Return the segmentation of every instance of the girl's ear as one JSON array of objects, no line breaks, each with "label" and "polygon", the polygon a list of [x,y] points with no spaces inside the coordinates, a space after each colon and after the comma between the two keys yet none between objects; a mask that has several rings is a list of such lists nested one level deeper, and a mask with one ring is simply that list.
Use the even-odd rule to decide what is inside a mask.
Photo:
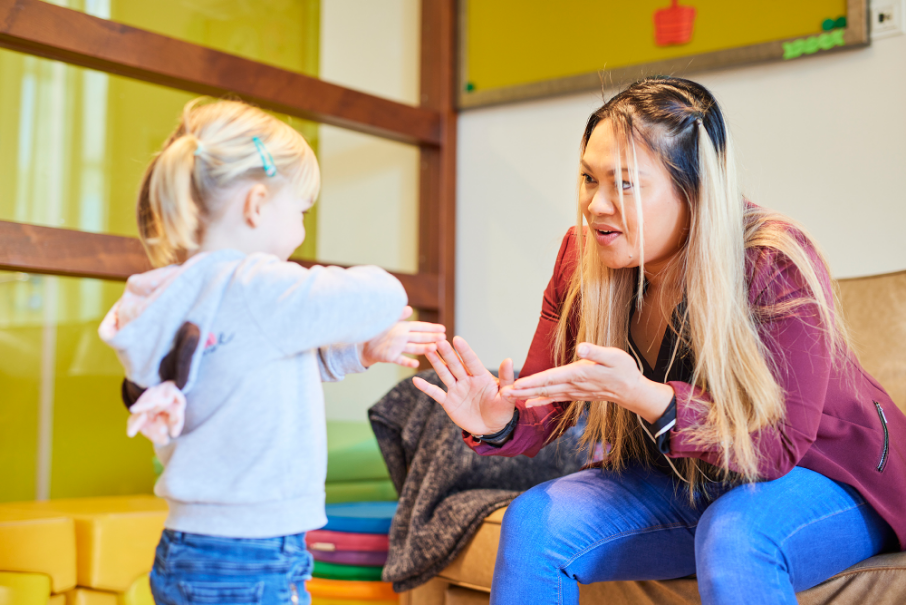
[{"label": "girl's ear", "polygon": [[268,191],[265,185],[257,183],[247,191],[243,205],[243,216],[246,223],[249,227],[256,228],[260,224],[262,211],[264,205],[267,201]]}]

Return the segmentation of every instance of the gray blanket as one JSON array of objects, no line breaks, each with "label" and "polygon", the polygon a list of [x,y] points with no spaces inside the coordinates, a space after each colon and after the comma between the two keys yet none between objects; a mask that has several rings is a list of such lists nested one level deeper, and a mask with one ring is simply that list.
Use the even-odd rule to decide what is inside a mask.
[{"label": "gray blanket", "polygon": [[[578,471],[587,458],[577,452],[577,430],[572,428],[557,443],[545,448],[533,459],[525,457],[480,456],[465,446],[460,429],[452,423],[441,406],[420,391],[408,379],[401,382],[369,410],[369,417],[392,480],[400,497],[398,509],[390,529],[388,559],[383,571],[383,580],[393,582],[394,589],[399,592],[412,589],[428,581],[446,567],[466,545],[487,515],[506,505],[521,492],[539,483]],[[443,388],[434,371],[430,370],[417,375]]]}]

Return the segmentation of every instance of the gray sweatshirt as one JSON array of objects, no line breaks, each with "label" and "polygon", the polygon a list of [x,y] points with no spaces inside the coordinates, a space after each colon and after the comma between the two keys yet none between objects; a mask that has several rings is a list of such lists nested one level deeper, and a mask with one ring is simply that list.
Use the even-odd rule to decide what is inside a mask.
[{"label": "gray sweatshirt", "polygon": [[266,254],[248,255],[232,249],[196,255],[183,265],[167,267],[130,278],[123,298],[114,306],[99,330],[103,340],[115,349],[129,380],[144,388],[160,384],[159,364],[172,347],[176,332],[186,320],[200,327],[201,340],[193,356],[188,381],[183,390],[187,400],[185,425],[180,437],[155,450],[165,469],[155,487],[155,494],[168,500],[170,511],[166,524],[168,529],[215,536],[257,538],[290,535],[325,525],[326,428],[322,381],[338,381],[348,373],[363,371],[359,345],[390,327],[399,318],[407,298],[399,281],[377,267],[315,267],[308,269]]}]

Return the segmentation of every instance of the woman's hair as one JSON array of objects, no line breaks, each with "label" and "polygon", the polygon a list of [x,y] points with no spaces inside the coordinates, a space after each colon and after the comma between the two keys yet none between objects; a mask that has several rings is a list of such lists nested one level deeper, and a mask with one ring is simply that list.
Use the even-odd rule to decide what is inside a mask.
[{"label": "woman's hair", "polygon": [[[744,480],[758,480],[759,458],[751,433],[778,424],[785,415],[784,395],[759,333],[759,323],[802,310],[816,315],[834,353],[843,359],[849,349],[847,334],[826,279],[827,263],[801,229],[786,218],[748,203],[738,190],[732,143],[723,115],[714,97],[702,85],[680,78],[654,77],[638,81],[606,102],[588,120],[582,142],[583,152],[595,128],[606,121],[613,130],[617,143],[615,172],[621,174],[621,151],[627,162],[631,182],[637,182],[636,145],[643,145],[665,164],[676,193],[688,206],[690,223],[684,246],[664,270],[664,284],[678,284],[685,299],[676,338],[695,356],[692,384],[710,393],[711,402],[695,399],[690,403],[706,410],[703,424],[686,429],[696,444],[722,452],[723,476],[728,478],[730,460]],[[628,335],[631,304],[641,305],[644,291],[644,256],[638,269],[609,269],[600,262],[590,230],[584,236],[581,207],[577,218],[578,263],[561,313],[555,345],[561,365],[577,359],[568,334],[578,324],[577,341],[629,350]],[[610,402],[574,402],[564,423],[589,409],[583,445],[607,444],[607,465],[619,470],[629,457],[644,457],[644,435],[635,414]],[[771,248],[786,256],[801,274],[806,287],[804,297],[769,308],[753,308],[749,302],[745,250],[755,247]],[[701,460],[684,458],[682,473],[692,486],[702,481]],[[639,188],[634,186],[634,202],[638,215],[636,241],[642,246],[643,226]],[[672,327],[673,299],[656,308]],[[620,209],[625,208],[622,187],[617,187]]]},{"label": "woman's hair", "polygon": [[153,265],[158,266],[182,260],[198,248],[205,224],[218,218],[226,190],[245,182],[261,182],[275,189],[289,184],[302,199],[314,200],[320,188],[320,179],[317,161],[311,148],[296,130],[259,109],[241,102],[223,100],[206,103],[200,98],[187,103],[177,127],[148,167],[142,180],[137,207],[137,217],[140,236]]}]

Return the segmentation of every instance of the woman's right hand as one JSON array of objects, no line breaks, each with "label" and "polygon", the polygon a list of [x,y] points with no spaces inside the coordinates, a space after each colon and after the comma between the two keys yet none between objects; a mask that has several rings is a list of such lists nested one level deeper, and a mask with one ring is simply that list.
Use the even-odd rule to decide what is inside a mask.
[{"label": "woman's right hand", "polygon": [[417,377],[413,377],[413,384],[443,406],[452,421],[465,431],[477,435],[489,435],[501,431],[512,420],[515,403],[501,396],[501,389],[514,383],[513,363],[511,359],[503,360],[499,370],[499,380],[487,370],[463,338],[456,336],[453,340],[453,347],[445,340],[438,342],[438,351],[425,354],[446,387],[446,391]]}]

